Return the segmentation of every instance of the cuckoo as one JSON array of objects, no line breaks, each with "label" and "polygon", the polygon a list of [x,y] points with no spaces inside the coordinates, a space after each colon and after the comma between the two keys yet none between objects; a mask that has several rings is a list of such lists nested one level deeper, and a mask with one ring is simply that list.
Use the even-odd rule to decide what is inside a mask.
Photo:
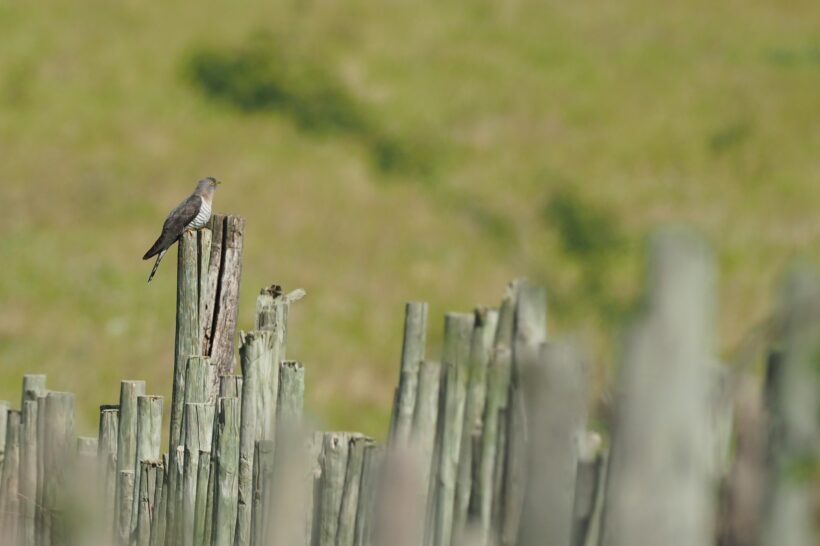
[{"label": "cuckoo", "polygon": [[206,225],[211,217],[213,197],[217,186],[221,182],[212,177],[208,177],[199,181],[193,193],[170,212],[164,223],[160,236],[143,257],[143,261],[158,256],[148,279],[149,284],[154,276],[165,253],[179,238],[186,231],[200,229]]}]

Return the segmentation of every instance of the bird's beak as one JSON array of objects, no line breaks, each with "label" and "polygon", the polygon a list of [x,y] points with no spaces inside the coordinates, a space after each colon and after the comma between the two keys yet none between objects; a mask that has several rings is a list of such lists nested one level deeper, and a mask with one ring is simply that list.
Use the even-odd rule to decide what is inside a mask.
[{"label": "bird's beak", "polygon": [[221,185],[222,183],[222,181],[221,180],[217,180],[215,181],[216,185]]}]

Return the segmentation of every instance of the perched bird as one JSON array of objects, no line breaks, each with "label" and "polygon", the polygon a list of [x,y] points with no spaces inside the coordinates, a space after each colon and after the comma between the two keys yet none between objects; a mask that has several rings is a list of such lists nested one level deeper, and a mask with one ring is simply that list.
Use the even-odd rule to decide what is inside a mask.
[{"label": "perched bird", "polygon": [[206,225],[212,215],[212,201],[217,185],[221,183],[211,176],[199,181],[193,193],[170,212],[164,223],[160,236],[143,257],[143,261],[157,255],[157,259],[148,279],[149,284],[155,274],[164,255],[170,246],[174,244],[184,232],[191,230],[198,230]]}]

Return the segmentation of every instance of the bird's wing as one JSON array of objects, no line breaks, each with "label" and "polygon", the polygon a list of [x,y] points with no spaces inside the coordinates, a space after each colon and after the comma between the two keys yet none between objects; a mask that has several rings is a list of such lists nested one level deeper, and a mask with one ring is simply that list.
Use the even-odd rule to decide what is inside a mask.
[{"label": "bird's wing", "polygon": [[143,259],[148,259],[171,246],[179,237],[185,228],[198,214],[202,205],[202,199],[199,195],[193,194],[175,208],[171,212],[164,222],[161,234],[157,240],[144,256]]}]

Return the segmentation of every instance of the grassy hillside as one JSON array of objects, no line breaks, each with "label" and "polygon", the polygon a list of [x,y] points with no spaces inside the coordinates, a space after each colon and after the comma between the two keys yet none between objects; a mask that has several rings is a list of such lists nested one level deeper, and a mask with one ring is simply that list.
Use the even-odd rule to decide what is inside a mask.
[{"label": "grassy hillside", "polygon": [[274,281],[309,293],[294,309],[290,353],[308,366],[308,405],[325,424],[382,434],[386,421],[400,348],[402,304],[412,298],[431,302],[433,348],[440,338],[442,311],[496,302],[506,280],[523,274],[548,284],[556,333],[578,330],[592,342],[602,379],[613,361],[607,348],[640,283],[642,240],[652,225],[669,220],[693,223],[714,243],[722,262],[721,347],[729,356],[745,332],[768,313],[774,276],[796,252],[817,256],[820,231],[820,7],[814,0],[689,2],[667,5],[637,0],[618,2],[379,2],[318,0],[275,2],[90,2],[0,3],[0,233],[0,398],[16,400],[22,372],[48,372],[51,387],[79,393],[87,431],[93,426],[97,404],[114,400],[120,378],[145,378],[151,391],[168,395],[173,342],[174,262],[166,261],[151,286],[144,284],[151,265],[140,261],[168,210],[190,191],[197,178],[211,174],[225,180],[215,203],[218,211],[242,214],[248,219],[240,327],[250,327],[257,288]]}]

